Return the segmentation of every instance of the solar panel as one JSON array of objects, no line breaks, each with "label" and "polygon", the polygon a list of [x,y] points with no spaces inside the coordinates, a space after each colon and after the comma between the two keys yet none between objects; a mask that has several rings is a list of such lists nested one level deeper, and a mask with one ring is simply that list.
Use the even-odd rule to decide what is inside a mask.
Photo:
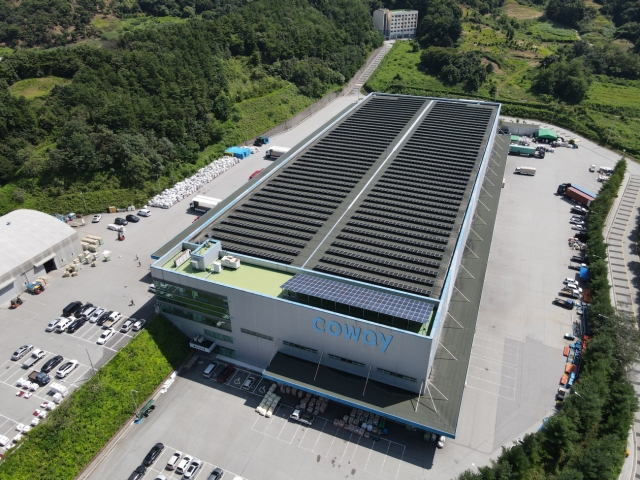
[{"label": "solar panel", "polygon": [[434,309],[434,304],[373,290],[332,280],[322,278],[306,274],[297,274],[281,286],[282,289],[319,298],[373,311],[384,314],[420,323],[427,323],[430,319]]}]

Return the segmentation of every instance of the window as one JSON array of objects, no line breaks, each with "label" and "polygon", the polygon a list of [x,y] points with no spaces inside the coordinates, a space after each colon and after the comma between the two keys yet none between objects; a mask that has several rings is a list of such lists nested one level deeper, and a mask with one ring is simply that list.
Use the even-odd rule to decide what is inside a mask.
[{"label": "window", "polygon": [[287,346],[299,349],[310,352],[316,354],[318,353],[318,351],[314,349],[286,341],[283,341],[283,344]]},{"label": "window", "polygon": [[218,353],[221,355],[231,358],[236,358],[236,355],[234,350],[227,348],[219,346],[218,347]]},{"label": "window", "polygon": [[241,332],[250,335],[254,336],[271,341],[273,341],[273,337],[269,336],[256,332],[242,328],[241,327]]},{"label": "window", "polygon": [[234,343],[233,338],[234,337],[229,336],[209,330],[205,329],[204,330],[204,334],[207,336],[214,338],[218,340],[223,341],[230,343]]},{"label": "window", "polygon": [[343,362],[356,366],[360,367],[364,367],[366,365],[365,364],[348,359],[334,355],[328,353],[328,357],[334,360],[340,361]]},{"label": "window", "polygon": [[378,372],[408,381],[415,383],[417,383],[417,381],[415,378],[399,374],[399,373],[388,371],[380,368],[376,368]]}]

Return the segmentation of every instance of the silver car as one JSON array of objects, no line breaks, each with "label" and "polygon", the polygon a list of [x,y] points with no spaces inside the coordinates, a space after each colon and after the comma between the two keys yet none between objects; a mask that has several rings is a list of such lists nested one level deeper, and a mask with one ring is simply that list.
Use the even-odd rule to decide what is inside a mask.
[{"label": "silver car", "polygon": [[200,468],[202,465],[202,461],[196,458],[191,463],[187,469],[183,477],[186,480],[188,480],[194,478],[197,472]]},{"label": "silver car", "polygon": [[22,346],[16,350],[13,354],[11,358],[11,360],[16,361],[20,359],[33,349],[35,347],[31,344],[27,344]]}]

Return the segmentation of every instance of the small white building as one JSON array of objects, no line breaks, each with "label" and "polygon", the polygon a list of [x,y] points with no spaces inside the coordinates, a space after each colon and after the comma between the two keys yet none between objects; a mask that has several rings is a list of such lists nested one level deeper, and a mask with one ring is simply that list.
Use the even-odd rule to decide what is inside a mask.
[{"label": "small white building", "polygon": [[40,276],[57,269],[72,261],[74,257],[83,252],[78,233],[71,227],[53,216],[38,211],[25,209],[18,209],[0,217],[0,305],[5,304],[13,298],[26,290],[27,284],[33,282]]},{"label": "small white building", "polygon": [[382,33],[386,39],[407,38],[411,38],[415,37],[418,20],[418,11],[414,10],[391,10],[384,8],[374,11],[373,16],[374,27]]}]

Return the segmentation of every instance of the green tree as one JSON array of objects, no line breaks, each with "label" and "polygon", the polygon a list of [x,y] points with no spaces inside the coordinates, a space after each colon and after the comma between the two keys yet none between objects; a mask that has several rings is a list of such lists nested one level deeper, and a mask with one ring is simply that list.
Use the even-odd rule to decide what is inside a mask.
[{"label": "green tree", "polygon": [[433,0],[427,4],[426,14],[420,22],[417,31],[417,35],[420,45],[424,48],[431,46],[451,47],[456,45],[458,40],[462,34],[462,11],[458,3],[451,0]]}]

